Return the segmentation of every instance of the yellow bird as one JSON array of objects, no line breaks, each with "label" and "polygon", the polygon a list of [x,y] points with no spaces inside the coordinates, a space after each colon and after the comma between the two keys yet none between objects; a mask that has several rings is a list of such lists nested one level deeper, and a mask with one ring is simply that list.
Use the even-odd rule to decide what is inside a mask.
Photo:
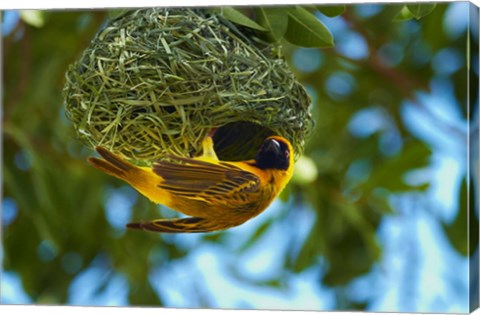
[{"label": "yellow bird", "polygon": [[88,158],[89,163],[101,171],[125,181],[153,202],[164,205],[190,217],[171,219],[159,219],[147,222],[129,223],[126,227],[159,232],[176,233],[192,233],[218,231],[240,225],[264,211],[274,199],[283,189],[291,178],[294,164],[292,146],[288,140],[279,136],[267,137],[259,149],[255,159],[241,162],[227,162],[218,160],[214,150],[212,137],[208,136],[203,141],[203,156],[193,158],[171,157],[175,162],[158,161],[151,167],[139,167],[128,162],[102,147],[96,147],[96,151],[105,159]]}]

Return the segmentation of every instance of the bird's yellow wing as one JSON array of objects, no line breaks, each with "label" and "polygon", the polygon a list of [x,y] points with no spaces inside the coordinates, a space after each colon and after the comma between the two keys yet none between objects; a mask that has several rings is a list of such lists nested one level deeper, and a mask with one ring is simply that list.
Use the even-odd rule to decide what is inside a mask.
[{"label": "bird's yellow wing", "polygon": [[220,202],[231,202],[244,203],[248,202],[248,195],[258,191],[260,184],[260,178],[254,174],[229,163],[220,162],[214,163],[192,159],[174,157],[180,163],[162,162],[156,162],[153,167],[153,171],[158,175],[162,177],[163,181],[158,185],[160,188],[180,197],[196,199],[212,200],[216,200]]}]

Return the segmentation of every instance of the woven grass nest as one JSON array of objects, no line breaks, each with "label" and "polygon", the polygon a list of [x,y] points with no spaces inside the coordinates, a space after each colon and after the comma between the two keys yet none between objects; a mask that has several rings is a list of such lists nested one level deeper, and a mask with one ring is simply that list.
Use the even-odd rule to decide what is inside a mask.
[{"label": "woven grass nest", "polygon": [[215,128],[214,139],[217,154],[221,160],[242,160],[252,158],[265,137],[272,134],[282,135],[291,141],[297,153],[302,151],[305,138],[312,126],[312,119],[309,113],[310,99],[301,84],[297,82],[284,59],[279,56],[280,47],[259,40],[251,29],[230,23],[223,16],[204,9],[177,9],[154,8],[129,11],[107,21],[78,60],[67,71],[64,93],[67,116],[72,122],[80,139],[90,146],[101,145],[134,161],[151,161],[163,158],[167,155],[194,156],[201,153],[201,140]]}]

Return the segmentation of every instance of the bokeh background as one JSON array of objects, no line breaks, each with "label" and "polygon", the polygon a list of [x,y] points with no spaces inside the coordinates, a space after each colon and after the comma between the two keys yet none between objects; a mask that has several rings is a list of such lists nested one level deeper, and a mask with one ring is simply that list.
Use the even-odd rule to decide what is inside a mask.
[{"label": "bokeh background", "polygon": [[262,215],[236,228],[217,233],[189,235],[167,235],[125,230],[126,222],[158,217],[172,217],[174,212],[152,204],[122,182],[94,170],[85,161],[94,152],[76,140],[75,133],[64,112],[62,94],[65,70],[79,55],[108,16],[108,11],[2,11],[3,87],[2,246],[1,302],[5,304],[132,305],[197,308],[283,309],[310,310],[357,310],[411,312],[465,312],[478,303],[478,213],[475,209],[478,197],[478,9],[468,2],[440,3],[430,14],[418,20],[395,21],[401,4],[350,4],[339,16],[317,15],[335,37],[335,47],[326,49],[301,48],[286,44],[283,53],[313,99],[312,112],[317,124],[287,189]]}]

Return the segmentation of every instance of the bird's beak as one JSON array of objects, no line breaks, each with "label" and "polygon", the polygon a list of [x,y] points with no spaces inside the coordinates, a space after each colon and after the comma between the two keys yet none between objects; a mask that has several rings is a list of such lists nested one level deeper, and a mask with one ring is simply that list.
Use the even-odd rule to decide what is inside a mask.
[{"label": "bird's beak", "polygon": [[281,152],[281,147],[278,141],[272,139],[266,143],[264,149],[264,151],[268,151],[272,152],[276,155],[279,155]]}]

